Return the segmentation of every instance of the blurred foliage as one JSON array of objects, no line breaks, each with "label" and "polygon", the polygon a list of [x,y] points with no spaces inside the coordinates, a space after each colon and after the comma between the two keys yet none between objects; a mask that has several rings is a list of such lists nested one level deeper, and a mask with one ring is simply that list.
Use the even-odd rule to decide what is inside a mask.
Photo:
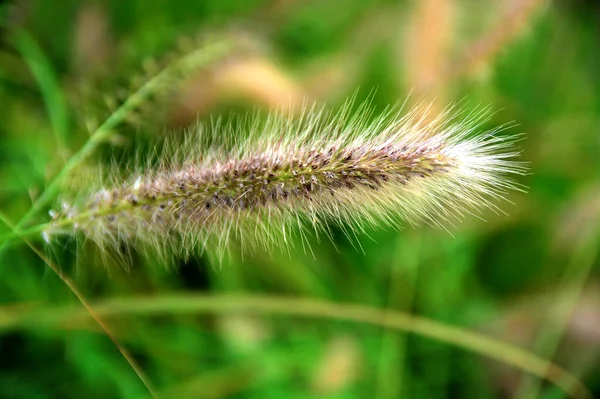
[{"label": "blurred foliage", "polygon": [[[417,314],[518,345],[558,364],[576,375],[600,397],[600,290],[597,253],[600,231],[600,8],[595,1],[572,1],[377,0],[149,1],[16,0],[1,3],[0,82],[0,210],[16,223],[66,162],[89,138],[89,134],[141,84],[180,54],[208,38],[243,38],[244,46],[227,58],[200,70],[147,103],[114,131],[115,140],[104,144],[91,161],[101,163],[132,151],[131,143],[181,131],[181,125],[222,115],[269,108],[306,99],[337,105],[347,97],[370,98],[376,112],[391,103],[435,98],[434,107],[458,100],[466,107],[489,103],[497,110],[490,124],[517,123],[509,130],[525,132],[522,159],[530,163],[532,173],[520,179],[529,193],[513,193],[503,207],[509,215],[484,214],[485,221],[470,216],[446,232],[427,227],[406,227],[405,231],[375,230],[359,238],[362,248],[355,248],[338,229],[333,240],[309,238],[311,251],[303,251],[299,241],[292,254],[234,254],[221,266],[203,258],[192,259],[173,270],[143,262],[128,270],[106,266],[91,247],[78,252],[69,241],[50,247],[47,253],[92,303],[112,298],[156,298],[175,293],[224,293],[273,294],[362,304]],[[344,322],[244,314],[120,316],[106,319],[120,343],[130,351],[162,397],[183,398],[337,398],[564,397],[564,393],[517,370],[444,343],[371,326]],[[92,322],[39,327],[34,322],[22,328],[2,328],[0,339],[0,398],[143,398],[148,392],[109,338]],[[23,242],[3,246],[0,255],[0,327],[29,307],[53,308],[77,302],[72,293]],[[42,212],[34,218],[40,224],[48,219]]]}]

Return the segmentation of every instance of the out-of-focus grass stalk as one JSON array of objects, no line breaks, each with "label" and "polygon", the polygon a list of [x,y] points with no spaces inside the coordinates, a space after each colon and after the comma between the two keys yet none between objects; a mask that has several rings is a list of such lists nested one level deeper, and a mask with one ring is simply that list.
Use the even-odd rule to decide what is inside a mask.
[{"label": "out-of-focus grass stalk", "polygon": [[[546,322],[540,328],[541,334],[534,344],[534,348],[551,359],[554,355],[566,328],[570,321],[573,310],[577,305],[582,291],[598,253],[598,248],[596,237],[584,236],[577,245],[571,259],[563,273],[559,287],[563,287],[561,291],[557,293],[557,299],[552,306],[547,308],[549,314]],[[542,379],[537,380],[523,379],[514,397],[519,399],[536,398],[541,390]]]},{"label": "out-of-focus grass stalk", "polygon": [[[418,233],[408,236],[413,239],[408,241],[406,235],[402,241],[399,237],[396,241],[396,251],[390,274],[390,281],[388,287],[388,299],[387,306],[391,309],[398,309],[410,313],[414,301],[415,287],[418,273],[421,235]],[[392,331],[385,331],[382,338],[377,384],[375,398],[395,398],[400,397],[402,393],[407,391],[407,385],[410,380],[410,368],[406,369],[406,334],[396,334]],[[412,251],[409,256],[404,256],[406,247],[401,244],[405,242],[410,243]],[[390,378],[389,372],[390,368],[396,370],[394,378]],[[401,275],[397,271],[404,271],[405,279],[401,280]],[[400,280],[404,284],[398,284]]]},{"label": "out-of-focus grass stalk", "polygon": [[[592,399],[591,393],[578,379],[567,371],[549,361],[515,346],[463,329],[405,313],[360,305],[344,304],[308,299],[271,296],[233,295],[164,295],[157,297],[140,297],[112,299],[94,304],[94,312],[103,318],[130,315],[192,314],[205,313],[218,314],[243,312],[293,317],[304,317],[331,320],[340,320],[373,325],[411,333],[456,346],[507,364],[548,381],[560,388],[570,397],[577,399]],[[17,313],[12,309],[0,309],[0,331],[9,329],[33,327],[37,328],[68,324],[71,328],[78,322],[85,322],[91,316],[83,309],[71,306],[50,308],[38,306],[33,306],[27,309],[21,307]]]}]

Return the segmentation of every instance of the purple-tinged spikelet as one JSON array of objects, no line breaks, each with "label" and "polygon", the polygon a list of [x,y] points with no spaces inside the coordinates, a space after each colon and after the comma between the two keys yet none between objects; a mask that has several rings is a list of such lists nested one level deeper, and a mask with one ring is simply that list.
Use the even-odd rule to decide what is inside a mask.
[{"label": "purple-tinged spikelet", "polygon": [[298,118],[272,114],[264,122],[259,118],[250,118],[243,133],[229,124],[200,125],[188,133],[184,143],[166,145],[157,157],[159,167],[138,168],[124,181],[115,181],[73,203],[65,202],[62,211],[56,213],[46,235],[80,232],[108,252],[119,252],[124,245],[154,252],[164,258],[189,255],[197,250],[223,255],[232,239],[244,248],[263,247],[289,247],[291,236],[308,228],[327,234],[329,223],[339,224],[346,232],[362,231],[365,226],[384,224],[398,226],[403,220],[413,224],[422,221],[441,226],[455,216],[482,208],[497,209],[493,202],[510,190],[519,188],[509,175],[524,173],[525,167],[513,159],[519,154],[513,150],[516,136],[500,136],[499,130],[477,133],[488,112],[484,110],[466,115],[449,109],[433,119],[422,106],[402,116],[397,108],[373,120],[363,106],[350,117],[350,103],[337,114],[314,108],[308,109]]}]

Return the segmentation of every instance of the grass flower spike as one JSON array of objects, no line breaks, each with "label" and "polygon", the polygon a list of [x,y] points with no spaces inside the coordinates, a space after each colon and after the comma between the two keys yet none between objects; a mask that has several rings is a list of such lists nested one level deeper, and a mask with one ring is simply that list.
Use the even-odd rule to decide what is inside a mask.
[{"label": "grass flower spike", "polygon": [[517,136],[500,135],[501,128],[483,133],[478,132],[490,114],[486,109],[466,114],[451,107],[434,118],[421,106],[403,115],[400,109],[394,108],[373,119],[364,104],[352,113],[352,102],[336,113],[314,107],[306,110],[297,118],[274,113],[267,118],[249,117],[240,124],[216,122],[211,125],[199,125],[188,132],[183,143],[165,143],[148,165],[131,167],[129,178],[110,176],[102,186],[63,202],[62,210],[53,213],[53,221],[45,232],[47,238],[57,234],[76,234],[95,242],[107,253],[122,254],[133,248],[149,250],[163,258],[189,255],[197,250],[222,255],[233,240],[246,249],[280,247],[288,249],[295,233],[304,239],[306,230],[328,235],[332,224],[339,225],[351,239],[366,228],[383,224],[397,226],[405,222],[415,224],[421,221],[443,227],[453,219],[482,208],[497,210],[496,201],[512,189],[520,188],[510,177],[525,172],[524,166],[513,159],[519,154],[513,149]]}]

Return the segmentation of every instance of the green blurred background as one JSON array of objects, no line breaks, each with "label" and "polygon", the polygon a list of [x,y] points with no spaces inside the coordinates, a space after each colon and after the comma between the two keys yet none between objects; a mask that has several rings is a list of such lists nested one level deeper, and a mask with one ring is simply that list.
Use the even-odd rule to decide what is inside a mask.
[{"label": "green blurred background", "polygon": [[[562,398],[566,393],[516,367],[480,353],[416,334],[333,319],[215,310],[194,312],[192,304],[199,295],[212,294],[215,302],[229,294],[244,294],[248,299],[280,294],[290,300],[316,299],[412,314],[517,346],[563,367],[579,378],[596,397],[600,397],[600,287],[597,252],[600,234],[600,3],[596,1],[488,0],[310,0],[129,1],[17,0],[0,4],[0,209],[13,223],[18,221],[64,164],[111,113],[146,80],[190,49],[221,39],[235,44],[231,53],[176,79],[126,118],[85,165],[95,165],[130,152],[135,138],[178,133],[193,121],[289,105],[295,111],[306,100],[338,106],[350,95],[371,99],[375,113],[398,101],[432,100],[437,109],[458,100],[468,108],[482,103],[496,109],[489,126],[514,122],[511,132],[527,134],[520,146],[532,172],[518,179],[529,192],[512,194],[501,206],[508,216],[485,212],[483,221],[470,216],[447,232],[426,226],[371,230],[359,239],[365,253],[353,247],[340,230],[334,231],[334,243],[310,237],[312,253],[298,244],[291,255],[278,253],[233,254],[221,265],[199,256],[170,269],[142,260],[129,269],[107,267],[91,247],[78,248],[67,240],[54,245],[46,252],[92,304],[112,302],[111,315],[103,318],[120,343],[131,353],[161,398]],[[150,394],[105,333],[82,314],[82,307],[69,289],[24,242],[12,242],[0,252],[0,398],[145,398]],[[31,220],[40,223],[48,220],[46,207]],[[32,244],[43,249],[40,238]]]}]

